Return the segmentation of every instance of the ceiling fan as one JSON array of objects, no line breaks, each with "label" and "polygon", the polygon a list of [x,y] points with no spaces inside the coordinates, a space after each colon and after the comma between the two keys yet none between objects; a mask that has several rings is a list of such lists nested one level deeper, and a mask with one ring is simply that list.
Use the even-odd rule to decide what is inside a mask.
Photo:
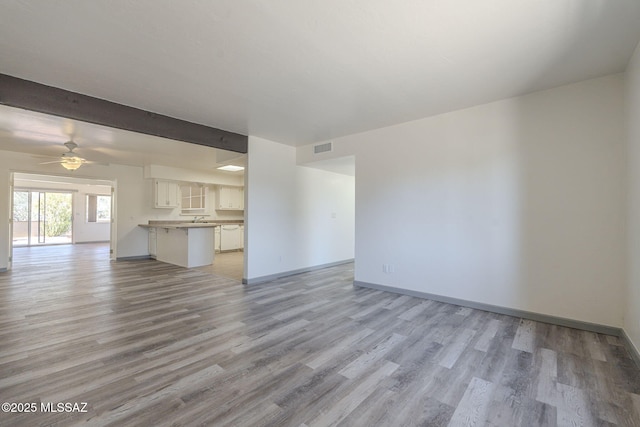
[{"label": "ceiling fan", "polygon": [[78,147],[76,143],[70,140],[64,143],[69,151],[62,154],[60,159],[56,161],[46,162],[40,164],[46,164],[59,163],[66,169],[70,171],[74,171],[84,164],[89,162],[72,151]]}]

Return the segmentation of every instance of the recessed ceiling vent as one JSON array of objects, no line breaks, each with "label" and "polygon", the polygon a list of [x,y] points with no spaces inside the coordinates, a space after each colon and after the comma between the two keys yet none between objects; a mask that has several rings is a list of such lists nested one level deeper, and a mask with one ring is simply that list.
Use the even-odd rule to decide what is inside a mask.
[{"label": "recessed ceiling vent", "polygon": [[332,150],[332,144],[333,143],[329,142],[327,143],[319,144],[314,146],[314,154],[317,154],[327,152],[331,152]]}]

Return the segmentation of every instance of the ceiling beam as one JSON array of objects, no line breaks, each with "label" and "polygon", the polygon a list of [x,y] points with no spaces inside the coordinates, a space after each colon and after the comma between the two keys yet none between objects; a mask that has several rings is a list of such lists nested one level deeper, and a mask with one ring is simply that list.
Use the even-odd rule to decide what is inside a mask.
[{"label": "ceiling beam", "polygon": [[247,153],[248,145],[247,136],[218,129],[143,110],[101,99],[34,82],[3,74],[0,74],[0,104],[9,106],[125,130],[241,153]]}]

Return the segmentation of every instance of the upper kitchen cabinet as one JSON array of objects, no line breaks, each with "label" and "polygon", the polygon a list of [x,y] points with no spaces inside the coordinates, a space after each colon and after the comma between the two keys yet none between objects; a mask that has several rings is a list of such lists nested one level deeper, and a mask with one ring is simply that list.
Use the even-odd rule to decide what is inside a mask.
[{"label": "upper kitchen cabinet", "polygon": [[244,194],[243,187],[220,186],[218,187],[216,208],[218,210],[244,210]]},{"label": "upper kitchen cabinet", "polygon": [[179,204],[179,187],[176,182],[160,180],[156,180],[154,184],[154,208],[176,208]]}]

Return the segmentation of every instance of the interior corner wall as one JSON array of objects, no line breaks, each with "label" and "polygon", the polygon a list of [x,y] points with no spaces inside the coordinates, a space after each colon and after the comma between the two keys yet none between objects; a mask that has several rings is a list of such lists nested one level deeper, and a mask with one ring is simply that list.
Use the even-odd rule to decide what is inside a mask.
[{"label": "interior corner wall", "polygon": [[625,123],[627,136],[629,169],[629,239],[628,278],[624,324],[624,330],[640,353],[640,220],[640,43],[636,48],[635,52],[630,61],[625,75],[626,113],[626,119]]},{"label": "interior corner wall", "polygon": [[[367,283],[621,328],[626,278],[626,147],[624,133],[624,75],[616,74],[389,127],[333,140],[334,156],[356,155],[355,280]],[[309,158],[311,147],[300,148],[299,162]]]},{"label": "interior corner wall", "polygon": [[354,177],[296,165],[296,148],[254,136],[249,136],[245,189],[247,202],[245,206],[246,263],[245,268],[245,279],[252,280],[352,259],[354,252]]}]

